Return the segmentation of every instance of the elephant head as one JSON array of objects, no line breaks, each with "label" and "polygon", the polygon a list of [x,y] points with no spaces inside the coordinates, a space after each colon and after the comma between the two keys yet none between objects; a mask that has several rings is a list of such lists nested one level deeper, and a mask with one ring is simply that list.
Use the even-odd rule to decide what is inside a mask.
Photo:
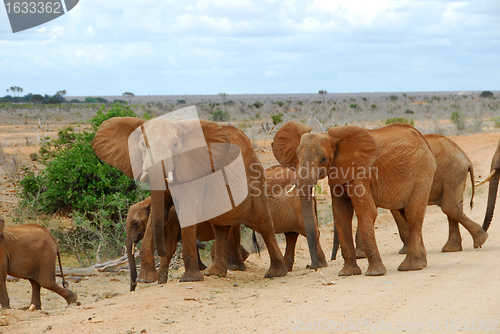
[{"label": "elephant head", "polygon": [[487,179],[483,183],[489,181],[489,188],[487,206],[486,213],[482,228],[486,232],[490,225],[493,215],[496,202],[497,193],[500,176],[500,140],[499,142],[491,163],[490,174]]},{"label": "elephant head", "polygon": [[151,187],[151,216],[154,228],[155,242],[158,255],[164,256],[166,252],[164,244],[164,222],[173,203],[172,197],[167,182],[178,180],[188,180],[199,176],[211,171],[211,148],[206,144],[215,143],[229,143],[229,139],[222,128],[214,122],[194,120],[162,119],[155,119],[148,121],[131,117],[116,117],[105,121],[98,130],[92,142],[92,146],[96,154],[101,160],[122,171],[128,176],[137,180],[144,181],[148,179]]},{"label": "elephant head", "polygon": [[367,130],[352,126],[333,128],[324,133],[311,133],[312,127],[296,122],[287,122],[276,134],[272,146],[275,157],[282,165],[295,169],[297,180],[296,184],[298,189],[311,259],[311,265],[316,271],[318,267],[318,257],[316,241],[317,226],[313,209],[313,202],[311,196],[312,188],[316,185],[318,180],[328,176],[331,189],[338,185],[343,185],[357,178],[367,177],[368,170],[374,163],[378,155],[378,148],[373,137]]},{"label": "elephant head", "polygon": [[134,253],[135,251],[135,244],[143,239],[148,222],[151,204],[151,197],[149,197],[144,200],[133,205],[129,209],[126,224],[126,246],[130,270],[131,282],[130,290],[134,291],[137,284],[137,276]]}]

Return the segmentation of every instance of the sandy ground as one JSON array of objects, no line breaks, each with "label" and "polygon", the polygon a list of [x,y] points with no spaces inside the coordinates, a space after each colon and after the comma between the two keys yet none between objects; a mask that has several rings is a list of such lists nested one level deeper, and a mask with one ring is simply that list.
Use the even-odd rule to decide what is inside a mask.
[{"label": "sandy ground", "polygon": [[[304,268],[310,262],[306,240],[301,236],[298,241],[294,270],[284,278],[264,279],[263,276],[269,264],[267,253],[248,257],[246,272],[229,272],[226,278],[206,277],[203,282],[181,283],[175,278],[163,285],[139,285],[137,292],[128,292],[129,279],[125,273],[86,277],[79,283],[71,283],[69,288],[78,293],[81,306],[66,307],[63,299],[50,291],[42,290],[42,311],[29,312],[18,309],[29,304],[31,288],[27,281],[7,282],[13,310],[3,310],[0,314],[0,333],[181,333],[201,330],[205,333],[257,332],[264,333],[303,331],[364,332],[400,332],[445,333],[463,330],[471,332],[500,331],[500,224],[498,217],[494,218],[489,231],[490,236],[481,249],[473,249],[471,236],[462,227],[463,251],[455,253],[440,253],[441,248],[447,240],[448,230],[446,217],[438,207],[428,207],[423,232],[429,266],[420,271],[399,273],[396,268],[405,256],[397,254],[401,246],[396,227],[388,210],[380,209],[376,224],[376,236],[381,255],[388,272],[382,277],[357,276],[342,278],[337,275],[342,265],[342,258],[330,262],[328,267],[315,272]],[[475,167],[476,180],[488,174],[490,161],[500,136],[499,132],[452,137],[469,156]],[[473,209],[465,208],[464,212],[477,223],[482,224],[486,205],[487,186],[476,189],[475,205]],[[1,210],[9,213],[16,201],[3,173],[0,177]],[[328,258],[332,247],[332,221],[321,227],[321,243]],[[272,163],[270,148],[268,144],[257,151],[267,166]],[[357,260],[364,273],[367,267],[367,260]],[[467,186],[464,204],[470,200],[470,185]],[[327,211],[328,206],[324,203],[322,211]],[[174,277],[183,274],[181,269]]]}]

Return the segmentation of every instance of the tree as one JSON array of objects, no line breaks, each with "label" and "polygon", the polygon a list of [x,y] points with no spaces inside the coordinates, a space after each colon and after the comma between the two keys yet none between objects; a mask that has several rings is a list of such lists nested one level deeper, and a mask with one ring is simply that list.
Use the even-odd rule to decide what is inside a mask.
[{"label": "tree", "polygon": [[67,93],[66,90],[62,90],[58,91],[55,95],[55,97],[59,98],[63,103],[65,101],[64,97]]},{"label": "tree", "polygon": [[39,94],[35,94],[31,99],[31,102],[35,104],[43,104],[45,100],[43,96]]},{"label": "tree", "polygon": [[321,90],[317,93],[321,96],[323,104],[325,103],[326,93],[327,95],[327,90]]},{"label": "tree", "polygon": [[224,105],[225,101],[226,101],[227,95],[226,93],[220,93],[218,94],[221,100],[221,104]]},{"label": "tree", "polygon": [[121,95],[127,98],[128,102],[128,104],[131,104],[131,100],[133,96],[134,98],[135,94],[131,92],[125,92]]},{"label": "tree", "polygon": [[483,91],[479,96],[483,98],[488,98],[493,97],[494,94],[490,91]]},{"label": "tree", "polygon": [[16,99],[19,95],[19,93],[23,92],[23,88],[22,88],[18,86],[13,86],[8,89],[7,88],[7,92],[11,91]]}]

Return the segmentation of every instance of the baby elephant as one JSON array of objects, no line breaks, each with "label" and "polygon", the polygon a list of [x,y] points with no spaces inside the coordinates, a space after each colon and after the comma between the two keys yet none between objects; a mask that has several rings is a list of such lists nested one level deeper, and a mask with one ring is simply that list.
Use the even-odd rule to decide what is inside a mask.
[{"label": "baby elephant", "polygon": [[[55,239],[47,229],[37,224],[28,224],[17,226],[4,226],[4,219],[0,215],[0,303],[4,309],[10,308],[9,298],[6,287],[6,278],[8,274],[20,278],[28,279],[32,286],[32,297],[29,309],[41,309],[40,289],[43,287],[57,293],[65,299],[68,304],[77,302],[77,294],[69,290],[58,285],[55,279],[55,267],[56,255],[59,259],[59,264],[61,267],[59,249]],[[63,285],[66,285],[66,283],[63,276]]]}]

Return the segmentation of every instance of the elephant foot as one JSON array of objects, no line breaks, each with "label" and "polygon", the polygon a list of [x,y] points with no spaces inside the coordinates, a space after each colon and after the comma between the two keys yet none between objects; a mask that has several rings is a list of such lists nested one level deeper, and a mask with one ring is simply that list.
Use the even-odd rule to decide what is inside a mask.
[{"label": "elephant foot", "polygon": [[250,254],[244,247],[240,245],[240,249],[242,260],[243,261],[244,261],[248,258]]},{"label": "elephant foot", "polygon": [[355,251],[356,253],[356,259],[362,259],[367,257],[366,254],[363,249],[358,248],[357,247]]},{"label": "elephant foot", "polygon": [[[325,259],[322,259],[318,260],[318,268],[324,268],[328,266],[328,264],[326,260]],[[305,268],[309,269],[313,269],[311,265],[309,264],[305,266],[307,267]]]},{"label": "elephant foot", "polygon": [[157,281],[159,277],[158,278],[159,275],[157,271],[155,270],[141,270],[137,278],[137,281],[141,283],[152,283]]},{"label": "elephant foot", "polygon": [[361,270],[357,264],[355,263],[350,265],[345,263],[344,266],[338,275],[341,276],[361,275]]},{"label": "elephant foot", "polygon": [[404,260],[400,265],[398,268],[399,271],[403,271],[422,270],[426,265],[427,267],[427,262],[425,258],[426,257],[414,258],[411,257],[407,254],[406,258]]},{"label": "elephant foot", "polygon": [[226,277],[227,273],[227,270],[223,269],[219,266],[214,264],[212,264],[204,271],[204,275],[207,276],[213,276]]},{"label": "elephant foot", "polygon": [[399,251],[398,253],[401,254],[407,254],[407,245],[404,245]]},{"label": "elephant foot", "polygon": [[245,271],[246,269],[246,265],[242,262],[238,262],[234,263],[228,263],[228,269],[232,271]]},{"label": "elephant foot", "polygon": [[366,276],[381,276],[383,275],[388,271],[382,263],[377,263],[379,264],[369,264],[369,266],[366,272],[365,273]]},{"label": "elephant foot", "polygon": [[448,241],[442,248],[441,251],[444,252],[457,252],[462,251],[462,246],[461,241],[457,242],[452,242]]},{"label": "elephant foot", "polygon": [[185,272],[181,278],[180,277],[180,282],[186,282],[203,281],[204,279],[203,274],[202,276],[201,272],[197,271],[198,272]]},{"label": "elephant foot", "polygon": [[[78,294],[74,292],[70,291],[71,293],[67,300],[66,300],[69,306],[70,303],[71,304],[76,303],[78,298]],[[41,305],[40,308],[41,310]]]},{"label": "elephant foot", "polygon": [[267,278],[278,277],[282,277],[287,275],[288,271],[288,269],[284,262],[283,262],[278,265],[275,265],[271,264],[271,266],[266,273],[264,277]]},{"label": "elephant foot", "polygon": [[473,234],[474,248],[480,248],[488,238],[488,233],[481,229],[479,232],[474,235]]},{"label": "elephant foot", "polygon": [[41,310],[41,305],[30,304],[29,306],[23,307],[19,309],[23,311],[28,311]]},{"label": "elephant foot", "polygon": [[[292,271],[294,262],[294,259],[290,260],[290,259],[287,260],[286,256],[285,259],[285,264],[287,268],[288,272]],[[309,267],[309,265],[306,266]]]}]

